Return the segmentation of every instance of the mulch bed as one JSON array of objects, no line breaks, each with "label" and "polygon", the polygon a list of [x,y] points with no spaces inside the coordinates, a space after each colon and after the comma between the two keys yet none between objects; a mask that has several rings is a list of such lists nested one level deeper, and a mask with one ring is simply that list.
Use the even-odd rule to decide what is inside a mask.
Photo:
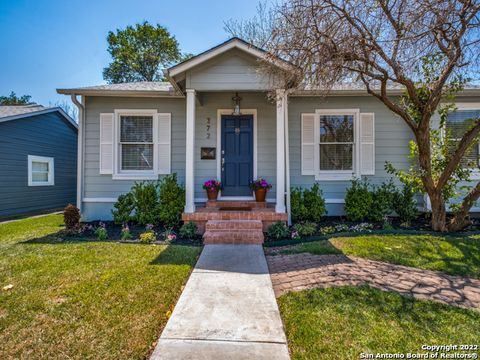
[{"label": "mulch bed", "polygon": [[[108,234],[108,239],[104,241],[128,243],[140,243],[139,238],[140,234],[146,231],[145,226],[133,224],[129,224],[129,228],[132,238],[131,240],[121,240],[121,235],[122,225],[115,224],[111,221],[92,221],[94,222],[82,223],[83,231],[71,233],[66,233],[64,237],[66,241],[73,241],[77,240],[88,241],[97,241],[97,238],[94,232],[97,227],[102,223],[104,224]],[[200,235],[195,239],[183,239],[179,236],[178,231],[174,231],[177,237],[175,241],[171,244],[180,245],[201,245],[202,243]],[[164,240],[159,240],[163,237],[160,235],[165,231],[165,227],[157,226],[153,228],[153,229],[157,235],[157,241],[153,242],[155,244],[166,244]]]}]

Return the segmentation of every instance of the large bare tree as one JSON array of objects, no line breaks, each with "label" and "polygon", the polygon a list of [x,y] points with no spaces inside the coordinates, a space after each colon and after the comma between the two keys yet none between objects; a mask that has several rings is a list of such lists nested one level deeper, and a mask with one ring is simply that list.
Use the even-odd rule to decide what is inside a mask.
[{"label": "large bare tree", "polygon": [[224,31],[232,37],[238,37],[260,48],[264,48],[269,41],[272,35],[272,30],[274,27],[274,22],[276,17],[272,5],[271,1],[264,0],[257,3],[256,10],[256,15],[249,19],[235,19],[231,18],[224,22]]},{"label": "large bare tree", "polygon": [[[400,116],[412,131],[417,155],[419,183],[430,198],[432,211],[432,228],[438,231],[457,230],[469,225],[469,211],[480,195],[480,183],[471,187],[451,219],[447,219],[446,206],[448,190],[462,179],[461,161],[477,139],[480,132],[480,119],[474,119],[472,125],[454,145],[447,154],[443,153],[443,162],[434,159],[433,145],[438,142],[432,132],[432,118],[437,110],[444,114],[453,107],[445,104],[451,95],[459,91],[467,78],[475,74],[480,39],[478,14],[480,6],[478,1],[448,0],[291,0],[276,8],[277,17],[269,46],[270,56],[278,56],[296,65],[298,71],[289,77],[289,86],[316,87],[328,90],[340,82],[360,83],[368,93],[386,105],[391,111]],[[404,96],[393,96],[388,90],[393,87],[404,89]]]}]

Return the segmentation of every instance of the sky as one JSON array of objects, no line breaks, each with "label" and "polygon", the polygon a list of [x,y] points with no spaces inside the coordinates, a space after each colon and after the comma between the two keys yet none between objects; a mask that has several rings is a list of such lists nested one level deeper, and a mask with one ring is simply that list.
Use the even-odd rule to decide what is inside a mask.
[{"label": "sky", "polygon": [[55,89],[103,84],[102,70],[110,61],[106,39],[108,31],[145,21],[165,26],[178,40],[182,52],[196,54],[220,43],[229,38],[223,29],[224,21],[230,19],[250,18],[255,15],[257,0],[245,0],[241,1],[225,0],[85,0],[78,1],[63,0],[0,0],[0,95],[8,95],[12,90],[18,95],[32,95],[32,101],[45,105],[68,100],[68,96],[56,94]]}]

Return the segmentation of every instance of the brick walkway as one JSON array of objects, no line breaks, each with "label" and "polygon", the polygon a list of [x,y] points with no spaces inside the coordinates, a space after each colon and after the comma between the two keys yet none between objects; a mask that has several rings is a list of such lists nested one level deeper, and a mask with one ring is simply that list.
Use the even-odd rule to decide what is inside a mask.
[{"label": "brick walkway", "polygon": [[367,284],[384,291],[392,291],[422,299],[434,300],[444,303],[463,307],[480,309],[480,280],[448,275],[438,272],[407,267],[342,255],[314,255],[306,253],[302,254],[267,256],[267,260],[275,293],[277,297],[288,291],[298,291],[318,287],[357,285]]}]

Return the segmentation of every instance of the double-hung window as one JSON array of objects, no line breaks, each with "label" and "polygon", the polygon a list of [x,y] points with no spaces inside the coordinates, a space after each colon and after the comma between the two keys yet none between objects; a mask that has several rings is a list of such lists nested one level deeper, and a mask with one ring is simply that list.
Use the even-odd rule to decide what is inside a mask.
[{"label": "double-hung window", "polygon": [[154,169],[154,132],[153,128],[154,120],[153,115],[119,115],[119,133],[120,131],[119,144],[120,172],[128,173],[131,172],[152,172]]},{"label": "double-hung window", "polygon": [[375,175],[375,113],[362,112],[358,109],[318,109],[313,113],[301,113],[301,134],[302,138],[301,157],[301,175],[314,175],[316,181],[342,181],[351,180],[353,176],[370,175]]},{"label": "double-hung window", "polygon": [[[450,113],[447,118],[447,131],[449,131],[452,138],[457,144],[459,142],[467,130],[471,128],[476,120],[480,118],[480,107],[477,109],[471,108],[471,105],[465,105],[457,104],[458,109],[454,112]],[[480,145],[477,141],[465,154],[461,162],[462,166],[474,169],[479,173],[480,167],[480,151],[479,147]]]},{"label": "double-hung window", "polygon": [[155,109],[115,109],[114,113],[101,113],[99,117],[99,172],[103,175],[111,174],[113,180],[157,180],[159,175],[170,174],[171,170],[171,113],[160,113]]},{"label": "double-hung window", "polygon": [[317,177],[319,179],[331,180],[338,179],[351,179],[355,172],[357,164],[356,155],[358,142],[356,138],[357,134],[356,128],[358,120],[358,112],[354,110],[332,110],[322,109],[316,111],[316,128],[318,148],[317,147],[318,155],[317,162],[318,166]]},{"label": "double-hung window", "polygon": [[336,114],[326,115],[320,115],[320,141],[319,145],[320,159],[320,171],[353,171],[354,137],[354,117],[352,114],[344,115]]},{"label": "double-hung window", "polygon": [[28,186],[50,186],[54,185],[54,158],[50,157],[36,156],[32,155],[28,155]]}]

